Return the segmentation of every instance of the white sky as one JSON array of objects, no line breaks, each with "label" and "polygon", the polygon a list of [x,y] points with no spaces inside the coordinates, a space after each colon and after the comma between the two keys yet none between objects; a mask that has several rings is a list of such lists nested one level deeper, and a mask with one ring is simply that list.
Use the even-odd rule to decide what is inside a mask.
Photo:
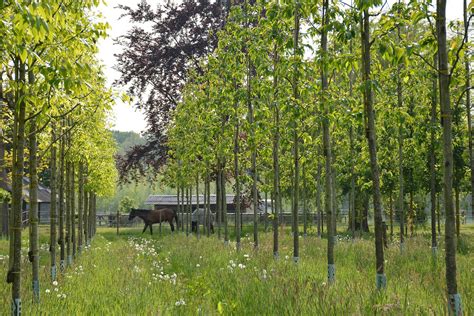
[{"label": "white sky", "polygon": [[[113,39],[125,34],[129,30],[131,25],[126,18],[118,19],[123,11],[115,7],[119,4],[125,4],[134,8],[142,0],[106,0],[107,5],[102,4],[99,8],[103,15],[105,20],[110,24],[109,36],[106,40],[101,40],[99,44],[99,58],[104,63],[106,76],[110,85],[119,77],[119,73],[113,69],[116,63],[116,59],[113,54],[120,51],[121,47],[114,44]],[[111,120],[113,123],[113,128],[122,131],[131,131],[140,132],[145,130],[146,126],[144,115],[130,105],[117,100],[113,110],[114,116]],[[456,19],[462,19],[463,9],[463,0],[449,0],[447,8],[447,17],[449,20]],[[154,7],[161,0],[147,0]],[[394,0],[388,0],[389,4],[394,2]]]}]

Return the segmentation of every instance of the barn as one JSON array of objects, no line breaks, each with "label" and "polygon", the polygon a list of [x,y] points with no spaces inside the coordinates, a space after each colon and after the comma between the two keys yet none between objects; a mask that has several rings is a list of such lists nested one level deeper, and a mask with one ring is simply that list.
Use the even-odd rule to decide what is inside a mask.
[{"label": "barn", "polygon": [[[153,205],[154,209],[166,208],[170,208],[177,211],[178,204],[177,195],[150,195],[144,203],[146,205]],[[231,213],[235,212],[234,195],[226,195],[227,212]],[[210,194],[210,207],[212,212],[215,212],[217,208],[217,200],[215,194]],[[196,195],[192,195],[192,211],[196,210],[197,205]],[[204,196],[199,194],[199,204],[202,209],[204,202]]]}]

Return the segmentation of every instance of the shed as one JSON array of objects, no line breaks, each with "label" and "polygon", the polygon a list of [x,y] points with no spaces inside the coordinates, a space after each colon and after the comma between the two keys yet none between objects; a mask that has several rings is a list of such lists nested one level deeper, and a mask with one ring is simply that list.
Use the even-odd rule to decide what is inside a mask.
[{"label": "shed", "polygon": [[[144,203],[146,205],[153,205],[155,209],[166,208],[170,208],[177,211],[178,204],[177,195],[150,195]],[[226,195],[226,199],[227,209],[228,212],[235,212],[234,195]],[[217,208],[217,200],[215,194],[210,194],[210,203],[211,211],[215,212]],[[191,201],[192,207],[192,211],[196,210],[197,204],[196,195],[193,195]],[[202,208],[204,201],[204,196],[199,194],[199,204]]]}]

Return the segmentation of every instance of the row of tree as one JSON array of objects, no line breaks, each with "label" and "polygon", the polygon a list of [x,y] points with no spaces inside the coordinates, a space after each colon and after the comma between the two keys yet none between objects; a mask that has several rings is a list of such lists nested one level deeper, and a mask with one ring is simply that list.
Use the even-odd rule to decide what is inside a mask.
[{"label": "row of tree", "polygon": [[[106,34],[107,25],[99,21],[92,10],[98,5],[98,1],[31,1],[1,1],[0,6],[0,102],[2,138],[0,144],[2,180],[11,184],[10,209],[6,208],[8,213],[10,249],[7,283],[12,283],[12,315],[21,315],[21,277],[28,269],[22,266],[21,249],[23,225],[22,220],[22,206],[25,201],[29,203],[29,260],[32,264],[32,289],[36,303],[40,299],[39,270],[38,184],[40,177],[51,189],[50,230],[50,255],[51,281],[56,280],[57,253],[59,249],[60,271],[64,271],[90,241],[95,232],[95,214],[96,196],[112,194],[115,187],[116,171],[114,160],[115,144],[108,128],[107,117],[116,96],[106,85],[105,79],[95,55],[97,51],[97,41]],[[29,178],[29,195],[24,195],[23,180],[26,174]]]},{"label": "row of tree", "polygon": [[459,236],[459,201],[461,192],[472,192],[473,166],[471,120],[468,28],[471,18],[471,4],[464,3],[464,22],[454,21],[449,24],[453,35],[448,39],[445,12],[446,2],[439,0],[435,13],[429,1],[396,2],[389,8],[381,7],[381,1],[357,1],[353,4],[324,1],[315,3],[310,1],[243,1],[224,4],[220,15],[222,26],[217,35],[217,47],[204,58],[192,59],[196,67],[191,69],[166,131],[169,158],[162,170],[181,193],[181,198],[203,179],[206,187],[215,180],[220,218],[224,217],[225,183],[232,179],[236,196],[236,243],[240,249],[240,214],[243,204],[250,204],[254,213],[254,245],[258,247],[257,213],[260,192],[269,192],[274,202],[274,256],[278,257],[278,220],[283,198],[290,198],[293,216],[294,260],[299,259],[299,201],[314,201],[318,214],[326,213],[328,240],[328,280],[331,284],[335,279],[334,239],[337,198],[349,193],[350,227],[354,236],[357,228],[361,229],[367,216],[370,194],[373,201],[376,263],[376,288],[386,287],[383,241],[384,215],[390,222],[392,233],[394,220],[400,224],[400,246],[403,251],[406,222],[416,220],[416,202],[430,193],[433,254],[437,254],[437,196],[442,191],[445,217],[446,280],[450,312],[460,313],[461,307],[456,278],[456,228]]}]

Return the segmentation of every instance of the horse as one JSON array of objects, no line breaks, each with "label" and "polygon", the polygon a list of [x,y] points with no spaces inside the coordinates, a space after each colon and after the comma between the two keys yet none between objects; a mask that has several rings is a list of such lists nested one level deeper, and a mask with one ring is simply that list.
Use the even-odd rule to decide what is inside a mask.
[{"label": "horse", "polygon": [[154,223],[169,222],[172,231],[174,231],[173,219],[177,220],[176,221],[176,225],[178,226],[178,217],[175,211],[169,208],[157,209],[158,210],[137,209],[131,208],[131,211],[129,215],[129,221],[130,221],[137,216],[144,220],[145,226],[142,233],[146,232],[146,230],[149,225],[151,235],[153,234],[152,230],[152,226]]}]

